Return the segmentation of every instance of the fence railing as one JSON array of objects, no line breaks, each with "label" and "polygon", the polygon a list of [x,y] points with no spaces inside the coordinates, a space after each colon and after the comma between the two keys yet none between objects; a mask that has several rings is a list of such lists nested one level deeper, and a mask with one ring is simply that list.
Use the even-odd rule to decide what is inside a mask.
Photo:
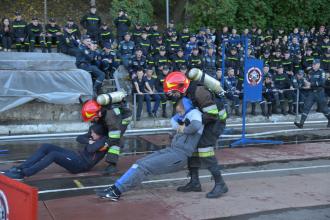
[{"label": "fence railing", "polygon": [[[166,93],[162,93],[158,92],[156,93],[144,93],[140,94],[136,93],[133,94],[133,118],[134,124],[136,121],[136,117],[137,105],[137,95],[157,95],[163,95]],[[296,88],[291,88],[293,89],[284,89],[282,90],[274,89],[273,92],[286,91],[296,91],[296,98],[295,102],[296,108],[295,107],[296,113],[296,118],[298,117],[299,113],[299,105],[300,99],[299,101],[300,95],[300,89]],[[242,93],[244,92],[240,92],[240,94]]]}]

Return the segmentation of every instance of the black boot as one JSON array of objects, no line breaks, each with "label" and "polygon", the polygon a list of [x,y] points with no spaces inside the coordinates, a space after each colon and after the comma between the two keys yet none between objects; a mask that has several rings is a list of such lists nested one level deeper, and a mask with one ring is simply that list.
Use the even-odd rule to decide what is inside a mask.
[{"label": "black boot", "polygon": [[266,103],[265,102],[261,102],[260,105],[262,113],[263,116],[267,117],[268,116],[266,112]]},{"label": "black boot", "polygon": [[198,170],[197,168],[191,168],[189,172],[190,177],[190,181],[185,186],[181,186],[177,188],[177,191],[182,192],[200,192],[202,191],[201,186],[199,179]]},{"label": "black boot", "polygon": [[267,104],[268,110],[267,108],[268,113],[268,117],[272,115],[272,104],[270,103]]},{"label": "black boot", "polygon": [[281,114],[286,115],[287,115],[287,112],[286,112],[284,103],[282,103],[281,106]]},{"label": "black boot", "polygon": [[207,193],[206,197],[209,198],[218,198],[223,195],[223,194],[228,192],[228,188],[222,177],[220,170],[217,169],[217,170],[212,171],[210,170],[215,182],[215,185],[213,189],[208,193]]},{"label": "black boot", "polygon": [[162,105],[162,116],[163,118],[167,118],[168,117],[166,111],[166,105]]},{"label": "black boot", "polygon": [[329,115],[327,116],[326,116],[328,120],[327,127],[328,128],[330,128],[330,115]]},{"label": "black boot", "polygon": [[[295,126],[301,129],[303,128],[304,123],[307,118],[307,115],[303,114],[301,115],[301,119],[299,123],[298,122],[294,122]],[[329,122],[328,123],[329,125]]]},{"label": "black boot", "polygon": [[236,116],[240,116],[240,114],[239,107],[235,106],[235,114]]},{"label": "black boot", "polygon": [[293,105],[290,101],[288,104],[289,105],[289,109],[288,113],[292,115],[295,115],[295,111],[293,111]]},{"label": "black boot", "polygon": [[256,109],[256,103],[251,103],[251,115],[255,116],[256,114],[255,107]]}]

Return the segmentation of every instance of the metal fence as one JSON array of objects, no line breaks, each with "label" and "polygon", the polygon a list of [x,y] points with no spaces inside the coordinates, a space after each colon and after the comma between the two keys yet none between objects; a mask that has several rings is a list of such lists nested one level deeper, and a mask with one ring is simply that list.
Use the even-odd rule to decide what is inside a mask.
[{"label": "metal fence", "polygon": [[[296,108],[296,120],[299,115],[299,104],[300,90],[296,88],[292,88],[294,89],[284,89],[280,91],[296,91],[296,98],[295,102]],[[136,120],[137,103],[137,95],[139,95],[138,93],[134,93],[133,96],[133,121],[135,124]],[[157,94],[159,95],[163,95],[166,93],[152,93],[154,94],[146,93],[141,93],[144,95],[148,94],[149,95]],[[273,90],[274,92],[278,92],[280,90]],[[239,92],[242,93],[244,92]]]}]

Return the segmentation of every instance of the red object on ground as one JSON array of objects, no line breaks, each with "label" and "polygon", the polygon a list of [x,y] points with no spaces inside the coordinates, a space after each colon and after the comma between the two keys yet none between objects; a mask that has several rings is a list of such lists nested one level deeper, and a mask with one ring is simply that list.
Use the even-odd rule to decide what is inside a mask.
[{"label": "red object on ground", "polygon": [[17,181],[11,179],[3,175],[0,175],[0,214],[3,214],[3,216],[0,215],[0,219],[11,220],[33,220],[37,219],[38,207],[38,190],[27,185]]}]

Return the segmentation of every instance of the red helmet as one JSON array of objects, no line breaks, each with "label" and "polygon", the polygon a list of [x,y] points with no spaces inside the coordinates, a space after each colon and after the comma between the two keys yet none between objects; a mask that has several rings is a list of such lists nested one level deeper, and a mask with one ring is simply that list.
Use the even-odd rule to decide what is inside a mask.
[{"label": "red helmet", "polygon": [[90,100],[85,103],[84,104],[81,111],[82,117],[85,122],[91,121],[97,117],[99,117],[99,113],[101,109],[101,107],[97,102],[93,100]]},{"label": "red helmet", "polygon": [[177,91],[181,93],[185,93],[189,87],[190,81],[182,72],[173,72],[169,74],[165,77],[164,83],[163,85],[165,94],[166,93],[168,93],[172,91]]}]

